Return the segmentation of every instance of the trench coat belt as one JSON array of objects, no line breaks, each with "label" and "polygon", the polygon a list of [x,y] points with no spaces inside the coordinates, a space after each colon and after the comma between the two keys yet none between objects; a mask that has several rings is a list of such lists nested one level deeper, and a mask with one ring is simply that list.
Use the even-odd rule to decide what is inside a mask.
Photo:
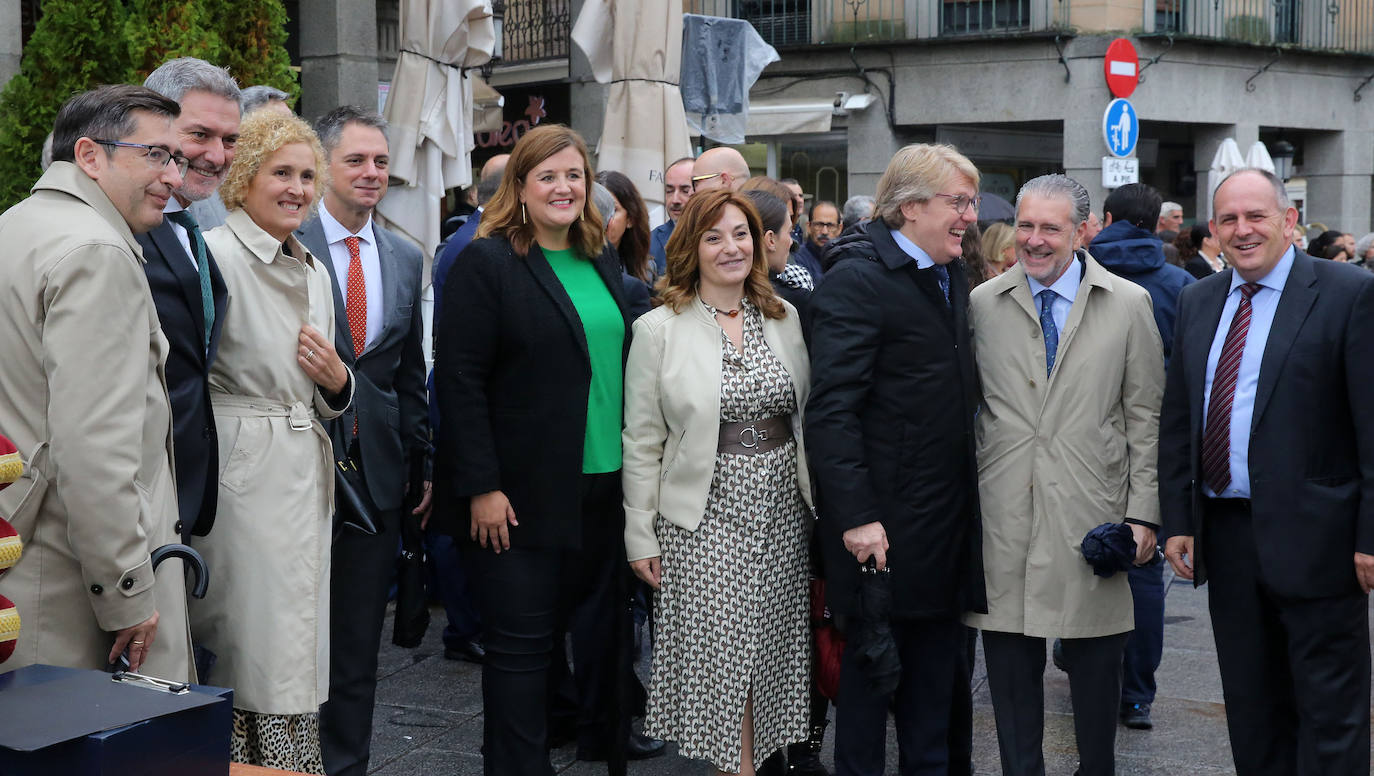
[{"label": "trench coat belt", "polygon": [[213,412],[227,416],[240,417],[284,417],[289,419],[291,430],[304,431],[311,429],[316,418],[316,412],[300,400],[290,404],[269,399],[216,393],[212,395]]},{"label": "trench coat belt", "polygon": [[721,423],[718,441],[718,452],[723,453],[751,455],[767,451],[783,445],[792,438],[791,415],[781,415],[775,417],[745,421]]}]

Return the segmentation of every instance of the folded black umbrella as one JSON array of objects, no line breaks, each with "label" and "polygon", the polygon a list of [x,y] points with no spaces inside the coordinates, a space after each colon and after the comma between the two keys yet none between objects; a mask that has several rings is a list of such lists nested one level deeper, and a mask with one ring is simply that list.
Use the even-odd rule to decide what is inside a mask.
[{"label": "folded black umbrella", "polygon": [[423,532],[420,526],[421,517],[412,513],[423,497],[423,487],[425,478],[424,453],[412,452],[409,463],[409,487],[403,503],[400,530],[401,548],[396,560],[396,579],[397,589],[392,641],[395,645],[405,648],[418,647],[422,642],[430,621],[425,591]]},{"label": "folded black umbrella", "polygon": [[900,676],[900,660],[891,628],[892,598],[889,568],[879,571],[871,559],[860,568],[859,599],[860,615],[858,627],[850,636],[845,648],[853,651],[856,664],[867,679],[871,691],[881,697],[895,692]]},{"label": "folded black umbrella", "polygon": [[1135,542],[1130,527],[1123,523],[1105,523],[1089,531],[1082,541],[1081,551],[1084,558],[1092,567],[1095,575],[1109,577],[1118,571],[1128,571],[1133,567],[1136,550]]}]

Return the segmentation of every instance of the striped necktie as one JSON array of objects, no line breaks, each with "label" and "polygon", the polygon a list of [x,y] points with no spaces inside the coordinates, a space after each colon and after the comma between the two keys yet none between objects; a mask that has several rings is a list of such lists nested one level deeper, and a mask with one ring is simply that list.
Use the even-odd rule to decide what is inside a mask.
[{"label": "striped necktie", "polygon": [[1225,338],[1214,374],[1203,437],[1202,462],[1204,480],[1218,497],[1231,483],[1230,460],[1230,437],[1232,409],[1239,368],[1244,352],[1252,310],[1251,298],[1261,287],[1257,282],[1240,285],[1241,298]]}]

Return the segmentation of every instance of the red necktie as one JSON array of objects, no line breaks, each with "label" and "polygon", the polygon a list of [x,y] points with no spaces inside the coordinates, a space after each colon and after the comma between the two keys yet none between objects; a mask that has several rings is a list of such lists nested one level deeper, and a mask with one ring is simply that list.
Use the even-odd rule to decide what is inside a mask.
[{"label": "red necktie", "polygon": [[[351,236],[344,239],[350,258],[347,280],[345,309],[352,341],[355,359],[362,354],[365,345],[367,314],[366,290],[360,255],[359,237]],[[357,434],[357,420],[355,415],[352,433]]]},{"label": "red necktie", "polygon": [[1242,297],[1225,338],[1215,371],[1204,431],[1202,450],[1202,467],[1205,482],[1219,497],[1231,483],[1229,443],[1233,402],[1239,367],[1245,347],[1252,311],[1251,298],[1262,287],[1254,282],[1239,286]]}]

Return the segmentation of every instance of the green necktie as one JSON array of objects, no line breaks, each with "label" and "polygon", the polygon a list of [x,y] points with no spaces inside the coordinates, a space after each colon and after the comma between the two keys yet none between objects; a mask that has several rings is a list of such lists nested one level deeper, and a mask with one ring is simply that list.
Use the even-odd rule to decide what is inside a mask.
[{"label": "green necktie", "polygon": [[193,216],[186,209],[165,214],[173,221],[182,226],[187,232],[189,241],[194,251],[194,257],[198,270],[205,326],[204,339],[205,345],[208,349],[215,316],[215,312],[205,243],[198,224]]}]

